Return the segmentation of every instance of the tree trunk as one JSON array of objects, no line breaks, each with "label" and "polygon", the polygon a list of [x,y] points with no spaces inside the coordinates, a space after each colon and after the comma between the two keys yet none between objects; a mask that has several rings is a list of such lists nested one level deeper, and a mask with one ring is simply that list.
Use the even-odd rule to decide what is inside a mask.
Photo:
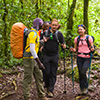
[{"label": "tree trunk", "polygon": [[69,9],[69,4],[70,0],[68,0],[68,7]]},{"label": "tree trunk", "polygon": [[24,12],[23,9],[24,11],[23,7],[24,9],[23,4],[23,0],[20,0],[21,6],[21,8],[23,12],[21,12],[21,15],[24,16]]},{"label": "tree trunk", "polygon": [[88,8],[89,0],[84,0],[84,13],[83,11],[84,15],[84,20],[83,24],[85,25],[87,29],[87,34],[88,32]]},{"label": "tree trunk", "polygon": [[9,55],[8,52],[8,43],[9,45],[8,40],[7,27],[7,19],[8,11],[7,7],[6,0],[2,0],[4,1],[4,13],[3,17],[4,27],[4,31],[2,35],[3,37],[3,61],[4,59],[3,64],[5,60],[7,63],[8,58],[9,60],[8,55]]},{"label": "tree trunk", "polygon": [[37,12],[36,16],[37,18],[39,14],[38,7],[38,0],[36,0],[36,14]]},{"label": "tree trunk", "polygon": [[[67,21],[67,32],[66,39],[67,41],[66,42],[68,46],[73,45],[71,44],[72,42],[71,43],[72,37],[72,33],[71,33],[73,25],[73,19],[74,11],[76,3],[76,0],[73,0],[73,2],[70,8],[69,9],[69,15]],[[69,2],[69,1],[68,0],[68,2]]]},{"label": "tree trunk", "polygon": [[40,0],[40,8],[41,10],[42,2],[42,1]]}]

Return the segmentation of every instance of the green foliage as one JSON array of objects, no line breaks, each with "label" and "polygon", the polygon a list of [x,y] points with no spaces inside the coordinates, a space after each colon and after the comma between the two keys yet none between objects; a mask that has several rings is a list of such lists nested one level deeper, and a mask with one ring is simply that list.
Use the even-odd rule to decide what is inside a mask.
[{"label": "green foliage", "polygon": [[[70,30],[66,30],[67,28],[67,19],[69,14],[68,12],[70,8],[71,4],[73,0],[70,0],[69,5],[69,9],[68,6],[68,0],[44,0],[40,2],[40,0],[38,0],[38,4],[37,5],[37,0],[23,0],[23,4],[19,1],[21,0],[5,0],[6,2],[6,6],[8,11],[8,14],[6,20],[7,27],[6,30],[6,36],[4,36],[8,39],[4,40],[3,38],[4,32],[4,23],[5,25],[3,18],[5,13],[6,14],[7,14],[7,12],[5,12],[5,8],[4,1],[2,0],[0,2],[0,44],[1,42],[0,49],[0,64],[3,68],[4,67],[15,65],[21,63],[22,61],[15,59],[12,57],[10,47],[10,33],[12,25],[16,22],[22,22],[29,28],[32,26],[33,22],[33,20],[37,17],[41,18],[45,21],[49,21],[53,19],[53,18],[57,18],[59,20],[59,24],[61,24],[61,28],[58,30],[61,31],[63,33],[65,40],[66,45],[68,46],[66,42],[66,40],[70,38],[71,39],[71,43],[70,43],[73,47],[74,42],[74,38],[78,35],[77,31],[77,27],[78,25],[83,23],[83,1],[81,0],[77,0],[76,5],[75,11],[73,19],[74,23],[73,24],[73,29],[69,31],[71,31],[71,35],[69,35],[66,33]],[[88,14],[89,22],[89,34],[94,36],[95,38],[95,43],[96,45],[100,45],[99,41],[100,41],[100,21],[99,22],[100,16],[100,2],[97,0],[90,0],[89,3],[89,10]],[[7,56],[8,60],[6,61],[5,62],[6,57],[4,56],[4,52],[5,42],[8,43],[7,52],[8,55]],[[66,55],[67,56],[70,54],[69,50],[67,50]],[[62,51],[61,53],[60,51],[60,57],[64,56],[63,55]]]},{"label": "green foliage", "polygon": [[[11,59],[3,63],[2,64],[3,58],[0,59],[0,64],[2,68],[7,68],[8,69],[10,67],[15,67],[17,65],[23,65],[22,60],[21,58],[20,60],[15,58],[11,57]],[[7,63],[9,64],[6,64]]]},{"label": "green foliage", "polygon": [[79,77],[78,68],[76,67],[73,69],[74,73],[74,80],[77,82],[79,82]]},{"label": "green foliage", "polygon": [[1,73],[0,74],[0,78],[2,78],[3,77]]},{"label": "green foliage", "polygon": [[98,79],[98,76],[96,75],[95,74],[92,78],[96,80]]},{"label": "green foliage", "polygon": [[98,65],[94,65],[93,67],[92,65],[92,70],[97,70],[98,69]]},{"label": "green foliage", "polygon": [[[79,75],[77,66],[73,69],[74,73],[74,81],[79,82]],[[66,74],[69,78],[72,78],[72,68],[68,68],[70,69],[67,69]]]},{"label": "green foliage", "polygon": [[100,78],[98,81],[98,82],[100,86]]}]

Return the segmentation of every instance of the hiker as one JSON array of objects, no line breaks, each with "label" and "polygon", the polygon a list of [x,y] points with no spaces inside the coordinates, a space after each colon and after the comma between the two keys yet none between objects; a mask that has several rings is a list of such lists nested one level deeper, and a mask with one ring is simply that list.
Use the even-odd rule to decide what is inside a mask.
[{"label": "hiker", "polygon": [[51,21],[48,21],[49,25],[49,31],[51,28]]},{"label": "hiker", "polygon": [[[32,30],[29,34],[28,36],[26,45],[24,54],[23,55],[24,72],[23,87],[23,95],[25,100],[31,100],[29,93],[30,84],[31,84],[33,76],[34,76],[37,89],[38,99],[39,100],[48,100],[45,96],[45,94],[43,84],[43,75],[41,70],[44,70],[45,68],[44,66],[40,61],[37,55],[37,54],[39,47],[39,40],[38,31],[43,23],[42,19],[38,18],[37,18],[33,21],[33,25],[31,30]],[[37,65],[38,63],[38,67]]]},{"label": "hiker", "polygon": [[[51,21],[48,21],[49,25],[49,29],[51,29]],[[59,30],[61,26],[59,23],[58,26],[57,30]]]},{"label": "hiker", "polygon": [[46,21],[45,21],[42,26],[42,30],[38,30],[40,31],[38,33],[40,37],[40,44],[38,54],[38,56],[41,62],[43,62],[43,56],[42,58],[43,55],[42,50],[44,42],[43,39],[43,35],[45,34],[45,30],[48,30],[49,28],[49,23]]},{"label": "hiker", "polygon": [[50,29],[49,28],[49,22],[47,21],[45,21],[42,26],[42,30],[38,30],[40,31],[38,32],[40,37],[40,40],[43,39],[43,34],[45,31],[46,30]]},{"label": "hiker", "polygon": [[[74,48],[72,47],[71,46],[70,51],[76,52],[77,51],[78,51],[77,58],[77,63],[79,74],[79,81],[81,94],[87,94],[87,91],[88,85],[86,73],[89,67],[90,57],[90,52],[93,51],[94,51],[93,40],[91,36],[88,37],[89,44],[89,48],[87,42],[86,43],[87,31],[85,25],[81,24],[83,25],[78,25],[78,30],[79,36],[77,36],[74,40]],[[79,41],[78,38],[78,37],[80,37]]]},{"label": "hiker", "polygon": [[[38,34],[39,32],[40,40],[40,44],[38,54],[38,56],[41,62],[43,63],[43,54],[42,49],[44,44],[43,37],[44,33],[45,35],[45,30],[48,30],[49,28],[49,22],[47,21],[45,21],[42,26],[42,28],[43,29],[39,30]],[[43,74],[43,82],[44,80],[44,70],[42,70]]]},{"label": "hiker", "polygon": [[[57,30],[58,26],[58,21],[57,19],[53,19],[51,22],[51,28],[52,29],[48,30],[47,36],[43,36],[44,41],[43,54],[43,63],[45,68],[44,73],[44,80],[46,91],[47,96],[49,97],[53,97],[54,93],[53,94],[54,86],[56,81],[56,77],[58,66],[58,57],[59,59],[58,52],[58,47],[60,42],[61,44],[61,45],[65,50],[66,46],[64,42],[64,38],[62,34],[62,33]],[[52,37],[51,35],[52,33]],[[57,38],[58,36],[58,40]],[[58,41],[59,39],[59,43]]]}]

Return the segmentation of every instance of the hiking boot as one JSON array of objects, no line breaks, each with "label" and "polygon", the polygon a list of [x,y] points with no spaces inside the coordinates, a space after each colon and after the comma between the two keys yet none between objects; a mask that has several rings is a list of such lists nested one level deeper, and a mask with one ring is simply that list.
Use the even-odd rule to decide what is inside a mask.
[{"label": "hiking boot", "polygon": [[83,88],[85,89],[81,89],[81,94],[85,95],[86,94],[88,93],[87,88]]},{"label": "hiking boot", "polygon": [[86,87],[83,91],[83,94],[87,94],[88,92]]},{"label": "hiking boot", "polygon": [[49,92],[49,87],[46,87],[45,89],[45,93],[48,94]]},{"label": "hiking boot", "polygon": [[50,100],[46,97],[38,97],[37,100]]},{"label": "hiking boot", "polygon": [[53,97],[55,95],[53,93],[49,91],[47,94],[48,97]]}]

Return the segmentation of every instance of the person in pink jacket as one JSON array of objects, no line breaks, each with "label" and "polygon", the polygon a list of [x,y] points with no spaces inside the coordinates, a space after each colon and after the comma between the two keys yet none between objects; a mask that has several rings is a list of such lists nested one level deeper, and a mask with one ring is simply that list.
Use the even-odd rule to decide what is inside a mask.
[{"label": "person in pink jacket", "polygon": [[70,51],[76,52],[77,51],[78,52],[77,57],[77,63],[79,74],[79,82],[80,86],[81,94],[87,94],[88,91],[87,90],[88,85],[86,73],[89,67],[90,57],[90,52],[93,51],[94,51],[93,40],[91,36],[88,37],[89,44],[89,48],[86,40],[87,34],[87,33],[85,25],[81,24],[83,25],[78,25],[78,30],[79,36],[77,36],[74,40],[74,48],[72,47],[71,46]]}]

